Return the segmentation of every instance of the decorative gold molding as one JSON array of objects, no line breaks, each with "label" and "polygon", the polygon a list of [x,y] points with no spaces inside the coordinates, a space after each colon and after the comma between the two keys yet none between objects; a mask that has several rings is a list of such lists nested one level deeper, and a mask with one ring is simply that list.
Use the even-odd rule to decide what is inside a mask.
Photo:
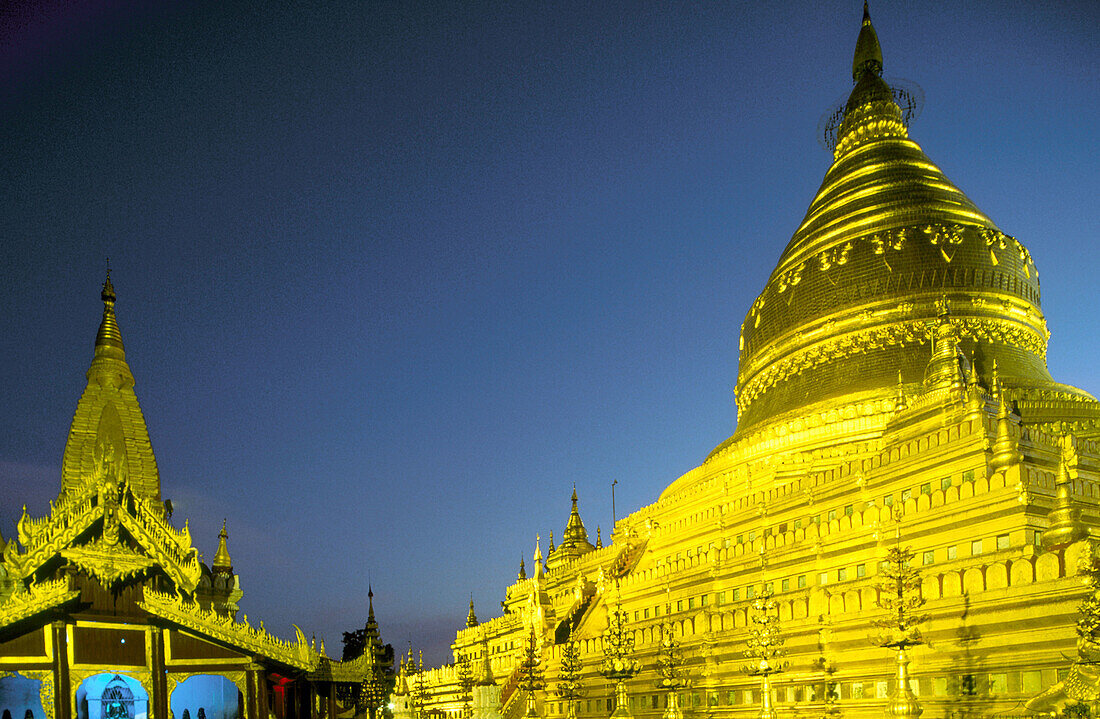
[{"label": "decorative gold molding", "polygon": [[144,600],[138,605],[150,613],[226,643],[304,670],[313,670],[319,662],[319,654],[308,645],[303,634],[298,629],[296,642],[289,642],[270,635],[262,628],[253,628],[247,622],[237,623],[229,616],[201,608],[196,602],[189,601],[178,595],[159,592],[147,588],[144,593]]},{"label": "decorative gold molding", "polygon": [[[49,515],[41,518],[30,518],[25,507],[18,523],[18,540],[24,551],[20,553],[15,542],[9,542],[4,551],[4,558],[14,575],[23,578],[29,577],[50,558],[60,554],[109,584],[135,575],[155,564],[161,565],[178,587],[189,593],[194,591],[201,577],[202,569],[187,526],[179,531],[169,524],[159,504],[136,495],[126,482],[104,477],[101,481],[89,482],[77,493],[62,493],[55,502],[51,502]],[[101,518],[104,526],[101,539],[82,546],[73,546],[73,541]],[[119,527],[125,527],[148,557],[117,547]]]},{"label": "decorative gold molding", "polygon": [[67,579],[63,578],[39,583],[32,583],[29,587],[21,591],[22,585],[18,583],[18,589],[0,604],[0,627],[5,627],[76,598],[81,593],[77,590],[70,590]]},{"label": "decorative gold molding", "polygon": [[60,555],[72,562],[98,579],[107,587],[115,583],[137,575],[154,566],[153,560],[117,544],[111,544],[103,540],[97,540],[87,544],[61,550]]},{"label": "decorative gold molding", "polygon": [[[931,328],[926,320],[909,320],[870,328],[834,337],[794,352],[786,357],[771,363],[739,388],[737,398],[739,409],[743,411],[766,390],[784,380],[820,365],[883,347],[916,343],[923,344],[930,340]],[[958,329],[960,336],[1008,345],[1045,358],[1046,352],[1046,339],[1021,326],[1010,326],[1006,322],[994,319],[961,318],[950,320]]]}]

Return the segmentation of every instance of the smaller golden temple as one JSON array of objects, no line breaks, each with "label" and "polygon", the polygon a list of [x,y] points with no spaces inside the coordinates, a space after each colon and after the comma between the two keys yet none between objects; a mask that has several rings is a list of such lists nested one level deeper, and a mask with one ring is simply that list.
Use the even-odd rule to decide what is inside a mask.
[{"label": "smaller golden temple", "polygon": [[171,504],[162,501],[157,465],[115,315],[116,296],[109,277],[102,288],[103,314],[84,391],[77,404],[63,458],[60,491],[44,517],[30,517],[25,507],[14,537],[0,542],[0,709],[5,719],[318,719],[355,713],[340,699],[371,673],[372,651],[351,662],[332,661],[299,630],[294,640],[279,639],[240,613],[241,584],[228,550],[228,531],[223,523],[212,563],[202,562],[186,522],[180,530],[171,523]]}]

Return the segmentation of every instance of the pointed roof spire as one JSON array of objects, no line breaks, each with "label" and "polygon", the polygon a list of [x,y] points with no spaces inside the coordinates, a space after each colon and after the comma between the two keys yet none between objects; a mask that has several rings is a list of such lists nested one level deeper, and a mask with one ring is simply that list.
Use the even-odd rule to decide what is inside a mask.
[{"label": "pointed roof spire", "polygon": [[521,555],[520,569],[519,567],[518,578],[519,580],[523,580],[527,579],[525,564],[524,560]]},{"label": "pointed roof spire", "polygon": [[226,527],[226,520],[223,518],[223,526],[219,533],[219,539],[218,548],[211,566],[212,571],[232,572],[232,562],[227,547],[227,541],[228,535]]},{"label": "pointed roof spire", "polygon": [[469,628],[476,627],[479,623],[476,616],[474,609],[474,604],[473,599],[471,594],[469,605],[469,610],[468,615],[466,621],[466,627]]},{"label": "pointed roof spire", "polygon": [[134,378],[126,361],[123,343],[115,316],[116,297],[109,271],[102,287],[103,316],[97,332],[92,362],[86,374],[87,384],[75,410],[62,462],[62,491],[75,491],[109,474],[119,481],[124,480],[138,497],[161,504],[159,474],[144,418],[133,390]]},{"label": "pointed roof spire", "polygon": [[601,529],[599,525],[597,527],[597,541],[595,545],[597,549],[603,549]]},{"label": "pointed roof spire", "polygon": [[589,543],[587,533],[578,511],[578,498],[576,487],[574,483],[571,499],[572,504],[569,518],[563,534],[563,540],[558,551],[565,550],[570,556],[577,556],[591,550],[593,546]]},{"label": "pointed roof spire", "polygon": [[364,652],[368,645],[381,646],[381,641],[380,634],[373,607],[373,593],[371,584],[368,582],[368,616],[364,630]]},{"label": "pointed roof spire", "polygon": [[549,560],[550,555],[554,553],[556,548],[555,548],[553,532],[551,529],[549,536],[549,543],[547,553],[547,557]]},{"label": "pointed roof spire", "polygon": [[857,41],[853,59],[852,73],[853,81],[857,82],[866,74],[881,76],[883,64],[881,49],[876,32],[871,21],[867,0],[864,1],[863,17]]}]

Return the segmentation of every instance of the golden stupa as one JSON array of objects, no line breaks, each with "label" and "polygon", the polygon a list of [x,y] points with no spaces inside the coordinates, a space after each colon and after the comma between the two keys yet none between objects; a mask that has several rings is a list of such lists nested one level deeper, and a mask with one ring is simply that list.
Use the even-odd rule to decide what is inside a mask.
[{"label": "golden stupa", "polygon": [[[1023,244],[997,227],[909,138],[907,97],[882,79],[882,52],[865,5],[852,68],[854,88],[830,129],[834,162],[741,327],[737,431],[651,503],[617,522],[608,546],[588,544],[575,497],[563,543],[544,558],[537,544],[532,569],[505,590],[504,615],[459,629],[453,647],[457,661],[487,662],[499,691],[499,706],[475,714],[513,719],[533,708],[518,689],[531,662],[528,640],[533,631],[549,687],[562,675],[562,656],[571,641],[579,645],[586,697],[573,705],[549,690],[538,696],[537,712],[547,716],[725,716],[961,716],[1021,714],[1026,703],[1043,712],[1100,694],[1088,666],[1096,645],[1081,645],[1073,627],[1094,552],[1090,537],[1100,498],[1100,404],[1086,392],[1053,380],[1044,362],[1049,335],[1040,304],[1039,272]],[[409,661],[402,685],[422,688],[402,712],[462,713],[464,691],[453,666],[427,671]],[[629,706],[613,706],[613,685],[598,672],[612,658],[605,633],[625,615],[639,672],[625,682]]]}]

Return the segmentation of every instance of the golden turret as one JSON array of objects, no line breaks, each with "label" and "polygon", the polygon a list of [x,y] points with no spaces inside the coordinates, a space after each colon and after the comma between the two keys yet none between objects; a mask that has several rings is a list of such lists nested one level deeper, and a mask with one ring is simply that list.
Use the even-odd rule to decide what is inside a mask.
[{"label": "golden turret", "polygon": [[563,535],[562,547],[583,547],[592,548],[588,541],[587,533],[578,511],[578,498],[575,485],[574,485],[571,499],[572,505],[569,519]]},{"label": "golden turret", "polygon": [[468,615],[466,621],[466,627],[470,628],[478,626],[478,621],[474,609],[474,604],[472,596],[469,603],[469,608]]},{"label": "golden turret", "polygon": [[1014,420],[1004,393],[995,381],[993,389],[999,400],[996,435],[992,448],[992,455],[990,461],[990,465],[993,471],[1002,471],[1019,463],[1023,458],[1018,448],[1018,443],[1013,435],[1013,428]]},{"label": "golden turret", "polygon": [[518,575],[518,580],[524,580],[527,578],[524,559],[521,556],[521,560]]},{"label": "golden turret", "polygon": [[228,535],[226,527],[226,522],[223,518],[223,526],[219,533],[219,539],[217,551],[212,563],[211,569],[216,572],[232,572],[232,562],[227,547],[227,541]]},{"label": "golden turret", "polygon": [[578,510],[578,498],[575,485],[574,484],[571,500],[572,504],[570,513],[561,543],[553,552],[553,557],[547,555],[547,568],[552,568],[564,561],[576,558],[595,549],[588,540],[587,533]]},{"label": "golden turret", "polygon": [[1049,550],[1065,546],[1089,537],[1088,528],[1082,523],[1079,510],[1074,504],[1071,493],[1072,489],[1071,464],[1076,464],[1076,453],[1073,436],[1066,435],[1062,436],[1062,455],[1059,460],[1059,469],[1056,484],[1056,496],[1055,505],[1048,514],[1049,526],[1041,535],[1042,546]]}]

